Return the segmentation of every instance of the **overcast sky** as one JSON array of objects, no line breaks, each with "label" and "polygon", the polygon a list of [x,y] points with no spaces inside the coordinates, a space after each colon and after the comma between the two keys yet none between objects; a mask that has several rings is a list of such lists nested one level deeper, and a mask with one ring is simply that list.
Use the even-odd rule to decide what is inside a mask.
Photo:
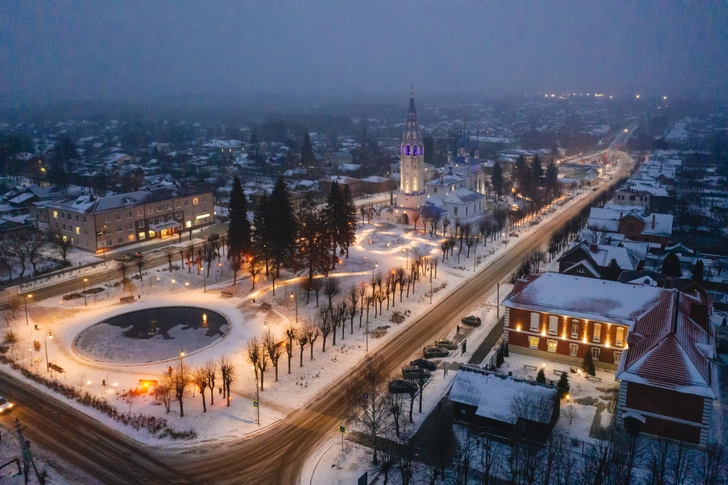
[{"label": "overcast sky", "polygon": [[0,8],[0,96],[6,99],[41,100],[90,99],[143,99],[192,93],[324,95],[333,94],[339,97],[406,93],[413,82],[418,93],[517,93],[582,91],[676,93],[687,90],[707,95],[724,94],[728,83],[728,1],[553,2],[359,1],[263,1],[145,2],[100,0],[91,2],[5,1]]}]

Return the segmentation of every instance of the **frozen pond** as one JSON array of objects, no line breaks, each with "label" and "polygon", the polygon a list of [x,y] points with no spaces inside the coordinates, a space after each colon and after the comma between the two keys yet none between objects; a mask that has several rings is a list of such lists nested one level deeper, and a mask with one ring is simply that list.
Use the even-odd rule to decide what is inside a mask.
[{"label": "frozen pond", "polygon": [[115,364],[138,364],[165,360],[177,357],[181,351],[190,353],[208,346],[226,334],[229,329],[228,320],[221,314],[205,308],[178,306],[173,306],[141,310],[117,315],[89,327],[80,333],[74,340],[74,347],[77,353],[90,360]]}]

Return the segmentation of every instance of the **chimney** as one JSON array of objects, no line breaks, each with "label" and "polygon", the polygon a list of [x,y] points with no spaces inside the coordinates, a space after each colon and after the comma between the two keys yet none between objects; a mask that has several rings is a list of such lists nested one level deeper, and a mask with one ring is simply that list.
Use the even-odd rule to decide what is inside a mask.
[{"label": "chimney", "polygon": [[697,324],[707,332],[709,333],[709,322],[708,307],[706,304],[696,303],[691,303],[689,312],[689,317]]},{"label": "chimney", "polygon": [[652,229],[656,228],[655,227],[655,214],[653,214],[652,217]]},{"label": "chimney", "polygon": [[591,244],[590,246],[590,250],[592,253],[596,253],[598,251],[598,247],[597,244]]},{"label": "chimney", "polygon": [[672,277],[668,276],[667,275],[665,282],[665,288],[670,289],[672,288]]}]

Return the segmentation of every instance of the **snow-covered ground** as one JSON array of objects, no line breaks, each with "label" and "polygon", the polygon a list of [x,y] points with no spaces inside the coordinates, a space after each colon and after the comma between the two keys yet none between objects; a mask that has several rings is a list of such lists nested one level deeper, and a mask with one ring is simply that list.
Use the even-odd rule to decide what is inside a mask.
[{"label": "snow-covered ground", "polygon": [[[203,276],[183,268],[169,272],[166,264],[145,270],[143,281],[136,280],[133,294],[142,296],[133,303],[119,304],[123,287],[114,285],[121,277],[111,271],[103,292],[88,296],[88,308],[82,299],[33,302],[29,306],[30,325],[26,326],[23,312],[10,324],[22,342],[14,350],[19,362],[43,374],[45,366],[44,343],[51,362],[64,368],[66,372],[55,377],[62,381],[107,400],[122,412],[140,413],[167,418],[171,427],[180,430],[193,429],[199,434],[196,440],[181,442],[155,438],[145,431],[136,431],[76,402],[56,396],[76,408],[142,442],[154,445],[187,446],[210,440],[236,439],[270,425],[312,400],[320,391],[359,364],[367,354],[366,346],[371,353],[430,307],[430,275],[423,275],[413,294],[399,302],[399,294],[391,309],[383,302],[383,313],[375,319],[373,309],[369,313],[369,330],[379,329],[366,340],[365,325],[359,326],[359,315],[355,316],[353,335],[348,321],[343,339],[339,328],[335,347],[329,335],[325,353],[321,353],[322,337],[315,342],[313,360],[307,345],[303,355],[303,367],[299,366],[299,349],[295,344],[291,373],[287,372],[287,358],[284,352],[279,363],[279,381],[274,383],[274,369],[270,363],[265,374],[264,390],[260,392],[260,426],[256,422],[254,403],[256,387],[255,375],[247,358],[247,341],[269,331],[282,341],[283,330],[289,323],[315,317],[315,295],[311,293],[309,305],[299,283],[302,278],[286,273],[276,284],[275,296],[268,281],[257,282],[255,291],[250,291],[251,280],[246,274],[238,273],[238,284],[232,287],[232,274],[224,260],[221,266],[213,266],[203,292]],[[160,380],[169,367],[178,364],[178,359],[148,364],[116,365],[93,362],[78,355],[72,345],[75,338],[87,328],[117,314],[162,305],[186,305],[212,309],[227,317],[231,323],[228,333],[211,345],[195,352],[188,348],[184,357],[184,366],[198,366],[226,354],[236,366],[236,379],[232,386],[232,399],[229,408],[216,388],[214,405],[207,405],[207,413],[203,413],[200,394],[191,387],[185,399],[185,417],[180,417],[176,402],[168,415],[147,392],[129,405],[119,397],[129,389],[140,389],[140,380]],[[359,229],[357,243],[331,276],[340,279],[342,292],[336,299],[345,297],[348,287],[370,283],[372,275],[404,266],[417,253],[439,260],[437,275],[432,281],[433,305],[474,273],[474,260],[478,270],[524,239],[538,227],[527,224],[517,231],[519,238],[511,237],[507,246],[501,241],[478,247],[477,254],[467,258],[465,245],[458,264],[457,247],[451,257],[442,263],[441,238],[422,234],[421,224],[416,233],[409,227],[374,222]],[[465,362],[495,324],[495,292],[473,308],[465,308],[443,327],[443,338],[467,337],[469,354],[442,359],[447,362]],[[423,412],[414,414],[416,428],[447,391],[455,372],[443,373],[443,363],[424,393]],[[460,337],[455,335],[455,325],[461,317],[473,313],[484,320],[478,329],[462,328]],[[390,319],[394,311],[403,313],[405,320],[402,324],[391,323]],[[232,291],[234,298],[220,298],[220,289]],[[327,298],[322,292],[318,300],[321,305],[327,305]],[[402,356],[403,364],[419,356]],[[501,286],[501,299],[507,294],[508,286]],[[33,341],[39,341],[39,350],[33,350]],[[3,370],[19,375],[3,364]],[[44,338],[51,331],[53,338]]]}]

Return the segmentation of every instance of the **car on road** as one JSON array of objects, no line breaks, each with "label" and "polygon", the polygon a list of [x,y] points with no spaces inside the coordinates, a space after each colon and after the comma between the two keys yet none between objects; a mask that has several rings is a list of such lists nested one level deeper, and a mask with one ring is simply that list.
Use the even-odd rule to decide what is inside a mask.
[{"label": "car on road", "polygon": [[1,414],[12,409],[14,405],[10,402],[5,399],[4,397],[0,396],[0,414]]},{"label": "car on road", "polygon": [[462,320],[460,321],[465,325],[473,326],[475,327],[480,326],[482,322],[480,318],[476,316],[472,315],[460,319]]},{"label": "car on road", "polygon": [[437,368],[437,364],[434,362],[424,359],[417,359],[410,362],[410,366],[414,366],[429,370],[430,371],[435,371]]},{"label": "car on road", "polygon": [[439,339],[434,342],[435,346],[443,348],[450,350],[456,350],[458,346],[453,342],[449,340],[443,339]]},{"label": "car on road", "polygon": [[129,262],[138,259],[142,259],[143,257],[142,253],[137,251],[138,252],[131,252],[117,258],[117,261]]},{"label": "car on road", "polygon": [[423,349],[423,354],[425,358],[433,358],[446,357],[449,355],[449,351],[443,348],[435,346],[428,346]]},{"label": "car on road", "polygon": [[413,394],[417,391],[417,387],[413,384],[404,380],[399,379],[397,380],[390,381],[388,388],[390,393],[395,394]]},{"label": "car on road", "polygon": [[405,379],[418,379],[422,378],[427,380],[431,375],[430,371],[416,366],[406,366],[402,368],[402,377]]}]

